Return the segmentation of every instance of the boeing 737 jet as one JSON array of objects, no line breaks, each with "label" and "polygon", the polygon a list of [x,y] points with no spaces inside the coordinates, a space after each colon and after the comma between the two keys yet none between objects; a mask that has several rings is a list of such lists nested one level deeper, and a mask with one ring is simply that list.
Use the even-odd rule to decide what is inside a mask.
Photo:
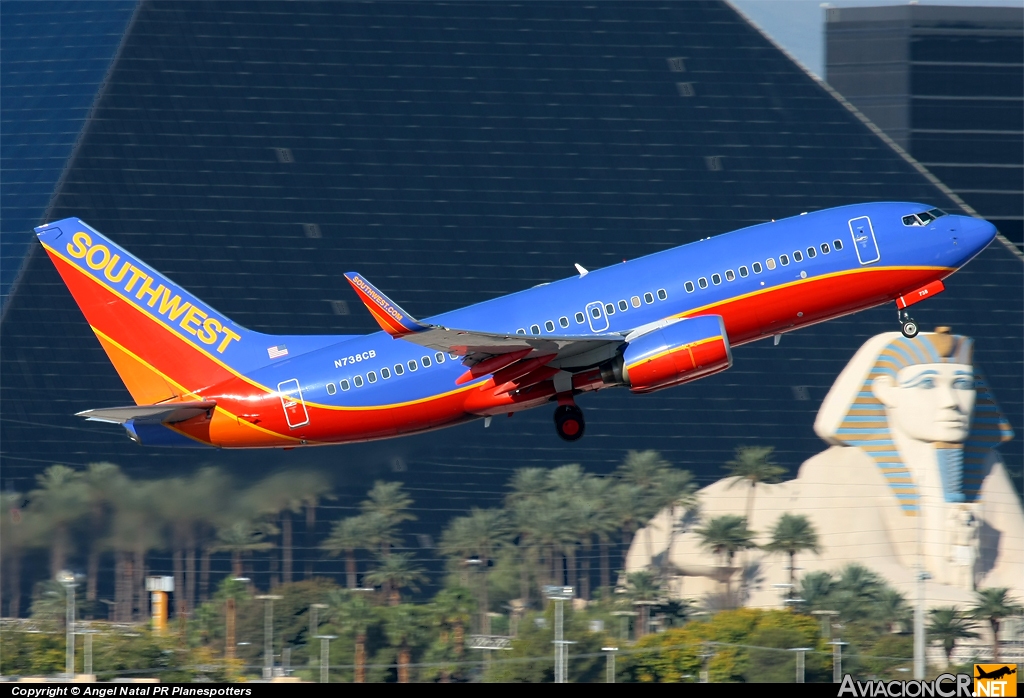
[{"label": "boeing 737 jet", "polygon": [[659,391],[723,371],[733,364],[732,348],[893,301],[904,335],[918,332],[907,308],[944,290],[943,280],[991,243],[997,231],[991,223],[918,204],[885,202],[840,207],[757,225],[590,272],[580,266],[572,277],[417,321],[358,272],[344,275],[382,330],[369,335],[302,336],[261,334],[239,326],[75,217],[38,227],[35,231],[136,404],[87,410],[78,414],[90,420],[121,424],[138,443],[165,446],[209,446],[229,448],[295,447],[384,439],[553,404],[556,432],[570,442],[584,434],[584,417],[575,400],[586,392],[621,386],[637,394]]}]

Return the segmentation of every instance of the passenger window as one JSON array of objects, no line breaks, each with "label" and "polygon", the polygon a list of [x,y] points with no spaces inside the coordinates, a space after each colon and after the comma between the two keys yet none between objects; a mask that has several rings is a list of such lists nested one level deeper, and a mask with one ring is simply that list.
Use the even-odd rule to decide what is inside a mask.
[{"label": "passenger window", "polygon": [[583,313],[581,312],[577,312],[574,317],[577,324],[583,324],[585,321],[585,317]]},{"label": "passenger window", "polygon": [[540,326],[535,324],[530,327],[530,330],[533,335],[539,335],[540,333]]},{"label": "passenger window", "polygon": [[339,381],[339,383],[342,391],[347,391],[350,389],[350,385],[348,380],[347,379],[343,379]]},{"label": "passenger window", "polygon": [[659,289],[657,292],[658,299],[663,301],[667,299],[667,293],[665,289]]},{"label": "passenger window", "polygon": [[520,335],[524,335],[526,334],[526,330],[522,328],[520,328],[516,330],[516,334]]},{"label": "passenger window", "polygon": [[830,252],[830,248],[828,244],[829,243],[822,243],[820,246],[821,250],[823,254],[827,254]]},{"label": "passenger window", "polygon": [[704,289],[708,287],[708,282],[706,278],[701,276],[698,280],[698,286],[702,289]]},{"label": "passenger window", "polygon": [[425,356],[421,357],[421,362],[424,368],[428,368],[431,364],[431,360],[428,356]]},{"label": "passenger window", "polygon": [[652,294],[648,292],[644,294],[644,302],[647,304],[651,304],[654,302],[654,298]]},{"label": "passenger window", "polygon": [[401,364],[398,364],[394,365],[394,371],[397,376],[400,376],[404,374],[404,366]]},{"label": "passenger window", "polygon": [[591,308],[591,314],[595,319],[599,319],[601,316],[601,312],[600,308],[596,307],[592,307],[594,308]]},{"label": "passenger window", "polygon": [[776,263],[774,259],[775,258],[770,258],[766,260],[766,265],[767,269],[772,270],[776,269]]},{"label": "passenger window", "polygon": [[549,321],[546,321],[544,326],[546,331],[551,332],[553,332],[555,328],[554,324],[551,320],[547,320]]},{"label": "passenger window", "polygon": [[807,254],[808,258],[815,258],[817,253],[816,249],[812,246],[812,247],[807,248]]},{"label": "passenger window", "polygon": [[568,318],[564,316],[563,316],[559,318],[559,325],[563,328],[568,328],[570,323]]},{"label": "passenger window", "polygon": [[334,395],[337,391],[337,389],[334,383],[328,383],[326,386],[326,390],[329,395]]},{"label": "passenger window", "polygon": [[356,388],[362,387],[364,383],[361,375],[357,375],[353,378],[353,382]]},{"label": "passenger window", "polygon": [[377,375],[375,371],[370,371],[367,375],[367,379],[369,383],[375,383],[377,380]]},{"label": "passenger window", "polygon": [[782,266],[786,266],[790,263],[788,255],[784,254],[781,254],[779,260],[780,258],[780,263]]},{"label": "passenger window", "polygon": [[712,275],[712,283],[716,285],[722,284],[721,283],[722,279],[720,274],[716,273]]},{"label": "passenger window", "polygon": [[738,270],[740,277],[746,278],[749,274],[749,272],[746,266],[740,266]]},{"label": "passenger window", "polygon": [[732,281],[735,279],[735,275],[733,271],[728,269],[725,273],[725,277],[727,281]]},{"label": "passenger window", "polygon": [[389,369],[385,367],[380,370],[382,379],[388,379],[391,377],[391,373]]},{"label": "passenger window", "polygon": [[621,300],[618,302],[619,310],[624,311],[628,310],[628,304],[626,300]]},{"label": "passenger window", "polygon": [[609,303],[610,304],[606,304],[605,309],[607,315],[613,315],[615,312],[615,307],[613,304]]},{"label": "passenger window", "polygon": [[630,298],[630,300],[631,305],[635,308],[639,308],[641,304],[640,299],[638,296],[634,296]]},{"label": "passenger window", "polygon": [[407,363],[409,369],[412,373],[418,369],[418,363],[414,360],[409,360]]},{"label": "passenger window", "polygon": [[803,261],[803,257],[802,253],[798,250],[799,251],[794,251],[793,256],[793,258],[795,262],[799,262]]},{"label": "passenger window", "polygon": [[435,362],[438,364],[444,363],[446,359],[445,360],[445,356],[443,352],[437,352],[435,355]]},{"label": "passenger window", "polygon": [[684,285],[684,288],[687,293],[692,293],[694,290],[694,284],[690,281],[686,281]]},{"label": "passenger window", "polygon": [[451,353],[451,352],[447,355],[453,360],[457,360],[459,357],[459,355],[455,353]]},{"label": "passenger window", "polygon": [[843,249],[843,245],[841,240],[837,239],[833,241],[833,246],[836,251],[840,251]]},{"label": "passenger window", "polygon": [[762,265],[758,262],[756,262],[752,264],[752,269],[755,274],[759,274],[762,273]]}]

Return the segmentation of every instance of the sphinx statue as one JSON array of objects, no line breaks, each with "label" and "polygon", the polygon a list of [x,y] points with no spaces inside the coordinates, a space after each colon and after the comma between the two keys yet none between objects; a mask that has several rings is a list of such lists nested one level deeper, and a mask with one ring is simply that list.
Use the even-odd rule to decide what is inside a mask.
[{"label": "sphinx statue", "polygon": [[[702,489],[698,494],[700,522],[726,514],[751,515],[748,525],[760,545],[769,542],[771,529],[782,513],[802,514],[812,522],[819,536],[820,554],[804,553],[797,558],[797,578],[813,570],[835,571],[854,561],[873,570],[910,599],[915,598],[917,569],[927,571],[927,605],[971,605],[976,588],[1008,587],[1016,598],[1024,598],[1024,510],[995,448],[1014,436],[979,368],[973,363],[973,340],[941,328],[911,339],[897,332],[878,335],[865,342],[838,377],[819,410],[814,428],[829,447],[802,464],[795,479],[777,484],[758,484],[752,491],[748,484],[729,477]],[[672,580],[676,594],[696,598],[721,591],[722,580],[744,577],[742,602],[752,606],[779,607],[789,592],[788,556],[756,551],[747,554],[736,570],[724,569],[721,560],[702,548],[694,525],[665,509],[637,534],[627,558],[627,572],[660,565]]]}]

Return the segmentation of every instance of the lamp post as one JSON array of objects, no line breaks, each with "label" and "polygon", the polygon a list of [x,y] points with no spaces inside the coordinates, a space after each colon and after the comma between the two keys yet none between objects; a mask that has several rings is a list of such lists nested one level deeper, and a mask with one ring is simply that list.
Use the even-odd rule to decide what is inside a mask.
[{"label": "lamp post", "polygon": [[607,653],[606,676],[606,683],[615,683],[615,653],[620,648],[616,647],[602,647],[601,650]]},{"label": "lamp post", "polygon": [[796,683],[805,683],[805,653],[813,649],[808,647],[799,647],[790,649],[796,653]]},{"label": "lamp post", "polygon": [[838,615],[838,611],[832,610],[816,610],[811,612],[811,615],[818,616],[821,618],[822,626],[822,636],[831,639],[831,618]]},{"label": "lamp post", "polygon": [[329,641],[338,637],[335,635],[316,635],[321,641],[320,668],[320,683],[329,683]]},{"label": "lamp post", "polygon": [[76,577],[71,571],[63,570],[57,574],[56,580],[64,587],[66,595],[66,675],[67,681],[72,681],[74,677],[75,627],[75,599]]},{"label": "lamp post", "polygon": [[282,599],[284,597],[280,595],[267,594],[257,596],[256,598],[265,601],[264,648],[264,657],[263,676],[266,680],[272,678],[273,672],[273,601]]},{"label": "lamp post", "polygon": [[699,679],[699,683],[709,683],[709,660],[714,656],[713,643],[709,642],[705,642],[700,656],[702,660],[702,666]]},{"label": "lamp post", "polygon": [[833,656],[833,683],[842,683],[842,664],[841,647],[850,643],[837,640],[827,643],[834,647]]},{"label": "lamp post", "polygon": [[554,657],[555,661],[555,683],[566,683],[566,676],[567,645],[563,633],[563,602],[573,598],[573,586],[555,586],[549,585],[544,587],[544,593],[547,598],[555,601],[555,638],[553,642],[555,649]]}]

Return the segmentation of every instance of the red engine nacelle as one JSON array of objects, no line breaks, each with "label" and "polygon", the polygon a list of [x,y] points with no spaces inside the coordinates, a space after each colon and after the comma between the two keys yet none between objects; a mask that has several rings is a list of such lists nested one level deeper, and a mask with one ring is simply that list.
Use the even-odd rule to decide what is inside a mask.
[{"label": "red engine nacelle", "polygon": [[647,393],[677,385],[710,375],[729,368],[732,364],[731,349],[721,315],[712,315],[685,319],[649,332],[629,342],[623,355],[622,381],[634,393]]}]

